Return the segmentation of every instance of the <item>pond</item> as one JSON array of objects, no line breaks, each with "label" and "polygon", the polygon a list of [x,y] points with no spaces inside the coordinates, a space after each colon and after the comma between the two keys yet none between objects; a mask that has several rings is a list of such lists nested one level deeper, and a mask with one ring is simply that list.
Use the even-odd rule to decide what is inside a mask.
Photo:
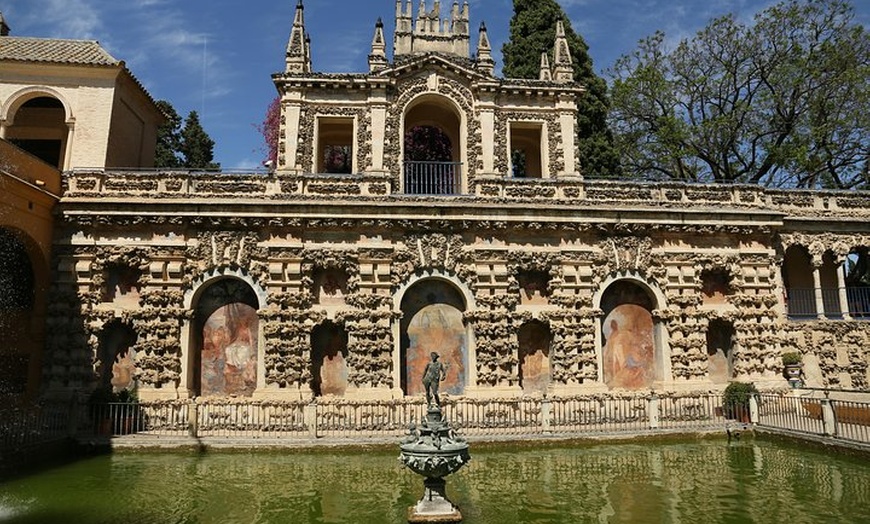
[{"label": "pond", "polygon": [[[794,523],[803,522],[870,523],[870,464],[865,459],[827,453],[789,444],[758,439],[735,442],[713,439],[588,445],[472,447],[472,463],[448,479],[448,496],[461,507],[466,524],[683,523]],[[422,493],[422,482],[397,462],[398,450],[385,449],[340,451],[176,452],[119,453],[95,457],[0,485],[0,522],[21,523],[269,523],[406,523],[406,510]]]}]

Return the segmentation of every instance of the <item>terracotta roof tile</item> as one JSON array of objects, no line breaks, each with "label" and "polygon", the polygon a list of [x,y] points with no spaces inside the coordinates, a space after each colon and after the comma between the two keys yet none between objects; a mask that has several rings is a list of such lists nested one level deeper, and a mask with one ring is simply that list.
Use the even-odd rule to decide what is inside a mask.
[{"label": "terracotta roof tile", "polygon": [[122,64],[116,59],[103,49],[97,41],[54,39],[4,36],[0,38],[0,60],[7,60],[70,64],[102,66],[115,66]]}]

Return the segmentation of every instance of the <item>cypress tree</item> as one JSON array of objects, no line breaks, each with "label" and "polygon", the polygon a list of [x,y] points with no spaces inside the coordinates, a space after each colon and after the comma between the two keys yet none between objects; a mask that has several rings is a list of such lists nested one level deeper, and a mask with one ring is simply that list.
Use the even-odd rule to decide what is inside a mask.
[{"label": "cypress tree", "polygon": [[613,145],[613,137],[607,125],[607,117],[609,106],[606,81],[594,73],[592,60],[588,53],[588,46],[580,35],[576,34],[561,6],[554,0],[514,0],[514,14],[510,23],[510,39],[502,48],[504,62],[503,73],[506,78],[538,79],[541,53],[545,51],[550,54],[551,61],[557,21],[563,21],[574,65],[574,80],[585,87],[587,92],[578,99],[578,141],[580,153],[581,170],[585,176],[595,178],[616,176],[620,173],[619,160]]},{"label": "cypress tree", "polygon": [[201,126],[198,115],[196,111],[191,111],[186,119],[184,127],[181,132],[181,146],[180,150],[184,158],[184,167],[192,169],[217,169],[221,166],[213,162],[213,154],[214,142]]}]

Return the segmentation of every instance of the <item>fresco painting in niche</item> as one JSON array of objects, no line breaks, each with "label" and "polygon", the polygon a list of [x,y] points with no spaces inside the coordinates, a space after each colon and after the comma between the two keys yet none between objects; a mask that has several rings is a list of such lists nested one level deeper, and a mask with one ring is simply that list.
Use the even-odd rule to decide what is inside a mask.
[{"label": "fresco painting in niche", "polygon": [[431,352],[437,352],[446,369],[446,379],[440,384],[439,392],[458,395],[463,392],[465,380],[464,364],[466,351],[465,330],[461,311],[448,304],[434,304],[423,308],[413,317],[408,328],[409,347],[407,352],[406,365],[409,379],[407,395],[424,395],[425,391],[421,381],[426,365],[430,360]]},{"label": "fresco painting in niche", "polygon": [[258,321],[255,296],[247,284],[231,279],[224,279],[210,286],[201,301],[198,311],[198,317],[203,318],[200,387],[200,393],[204,396],[226,395],[251,396],[256,388]]},{"label": "fresco painting in niche", "polygon": [[646,308],[633,304],[622,304],[613,309],[605,318],[603,323],[604,347],[603,353],[604,369],[604,380],[607,386],[614,388],[639,389],[651,386],[655,376],[654,340],[652,315]]},{"label": "fresco painting in niche", "polygon": [[345,296],[347,293],[347,284],[348,278],[346,272],[336,269],[329,269],[318,271],[315,277],[315,295],[320,305],[341,305],[345,304]]},{"label": "fresco painting in niche", "polygon": [[343,396],[347,388],[348,380],[348,372],[346,360],[348,336],[344,330],[333,324],[328,323],[317,328],[312,334],[313,362],[314,367],[312,377],[314,382],[312,388],[315,396],[328,395]]},{"label": "fresco painting in niche", "polygon": [[550,362],[549,357],[551,340],[551,336],[545,325],[538,323],[531,323],[523,326],[518,334],[521,386],[524,392],[545,392],[550,382]]}]

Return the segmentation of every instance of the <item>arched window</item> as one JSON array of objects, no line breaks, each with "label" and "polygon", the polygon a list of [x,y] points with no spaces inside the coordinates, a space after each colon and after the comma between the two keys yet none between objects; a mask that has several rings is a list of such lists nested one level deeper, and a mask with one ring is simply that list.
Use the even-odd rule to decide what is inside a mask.
[{"label": "arched window", "polygon": [[53,97],[47,96],[39,96],[26,101],[15,113],[13,122],[6,131],[6,139],[20,148],[50,164],[62,170],[64,163],[64,152],[68,131],[64,106],[60,101]]},{"label": "arched window", "polygon": [[845,279],[848,308],[850,315],[854,318],[870,318],[870,254],[867,246],[859,246],[851,250],[845,262]]},{"label": "arched window", "polygon": [[411,194],[446,195],[460,193],[462,189],[461,152],[461,118],[454,104],[448,99],[442,96],[423,96],[415,102],[405,115],[403,145],[404,169],[404,193]]}]

